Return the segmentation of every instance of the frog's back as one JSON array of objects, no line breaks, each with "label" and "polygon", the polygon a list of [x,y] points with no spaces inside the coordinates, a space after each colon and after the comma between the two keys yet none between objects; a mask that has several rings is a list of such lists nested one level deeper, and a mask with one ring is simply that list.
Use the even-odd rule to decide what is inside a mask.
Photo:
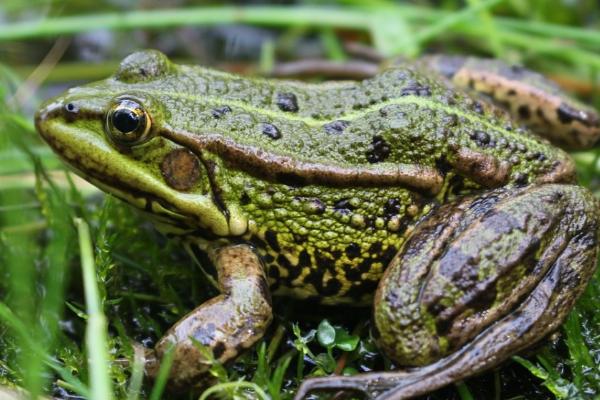
[{"label": "frog's back", "polygon": [[[565,159],[565,155],[514,124],[504,111],[453,88],[436,76],[415,65],[408,64],[388,68],[375,77],[359,82],[337,82],[318,84],[245,78],[199,67],[169,65],[169,72],[161,74],[159,86],[151,79],[124,83],[127,89],[155,92],[162,102],[176,105],[178,110],[170,124],[170,129],[181,130],[202,136],[218,136],[245,151],[222,151],[223,155],[239,161],[239,156],[260,152],[260,157],[244,157],[243,161],[268,178],[286,177],[309,183],[322,183],[330,178],[315,175],[327,175],[334,180],[339,176],[335,168],[347,169],[345,177],[355,184],[401,183],[434,193],[441,187],[440,168],[473,168],[474,163],[489,163],[489,155],[506,163],[483,177],[472,175],[467,177],[484,184],[498,185],[513,182],[527,183],[527,176],[551,173],[553,161]],[[291,168],[283,168],[291,158],[295,164]],[[412,173],[418,173],[421,179],[408,179]],[[525,164],[516,160],[523,156],[530,160]],[[389,177],[397,174],[400,165],[402,178]],[[147,63],[142,52],[138,63]],[[358,168],[359,183],[354,180]],[[126,67],[127,71],[133,69],[130,62]]]},{"label": "frog's back", "polygon": [[196,67],[184,67],[180,73],[191,80],[177,89],[191,88],[202,95],[201,101],[192,105],[196,110],[196,125],[200,119],[206,146],[219,155],[227,166],[216,179],[224,204],[239,202],[243,213],[248,216],[250,229],[244,237],[256,246],[266,264],[276,294],[289,294],[299,297],[318,297],[329,303],[366,301],[371,296],[385,268],[402,244],[413,226],[436,205],[456,196],[475,192],[485,187],[527,183],[537,177],[555,173],[556,159],[567,160],[564,154],[517,127],[503,111],[451,88],[445,83],[412,67],[393,67],[366,81],[310,85],[286,81],[250,80]]}]

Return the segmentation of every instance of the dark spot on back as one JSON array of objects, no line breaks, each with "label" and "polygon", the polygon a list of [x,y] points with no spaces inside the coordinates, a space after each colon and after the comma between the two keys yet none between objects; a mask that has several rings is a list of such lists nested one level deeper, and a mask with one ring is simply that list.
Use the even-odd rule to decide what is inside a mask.
[{"label": "dark spot on back", "polygon": [[481,131],[474,131],[470,136],[470,137],[478,146],[483,148],[488,147],[490,147],[491,142],[490,141],[490,137],[488,133]]},{"label": "dark spot on back", "polygon": [[310,200],[310,204],[315,214],[321,214],[325,212],[326,207],[324,203],[320,200],[315,198]]},{"label": "dark spot on back", "polygon": [[349,121],[341,120],[337,120],[332,122],[328,123],[323,126],[325,131],[330,134],[341,134],[343,133],[345,129],[350,123]]},{"label": "dark spot on back", "polygon": [[511,90],[508,90],[507,94],[508,96],[512,96],[516,95],[516,91],[513,89],[509,89]]},{"label": "dark spot on back", "polygon": [[280,110],[287,112],[297,112],[299,109],[297,101],[297,97],[292,93],[278,93],[276,97],[276,103]]},{"label": "dark spot on back", "polygon": [[355,208],[350,204],[350,203],[349,199],[343,199],[334,203],[333,207],[335,211],[339,212],[343,214],[347,214]]},{"label": "dark spot on back", "polygon": [[539,152],[534,152],[533,156],[535,157],[533,158],[541,162],[545,161],[547,158],[545,154],[541,152],[537,151]]},{"label": "dark spot on back", "polygon": [[212,110],[211,113],[214,118],[220,118],[227,113],[231,112],[232,111],[230,107],[226,105],[226,106],[219,107]]},{"label": "dark spot on back", "polygon": [[431,92],[429,86],[419,84],[418,82],[411,81],[402,89],[400,95],[403,96],[431,96]]},{"label": "dark spot on back", "polygon": [[482,103],[478,101],[475,101],[473,104],[472,108],[474,112],[481,115],[484,113],[484,109]]},{"label": "dark spot on back", "polygon": [[367,156],[367,161],[370,163],[376,163],[386,160],[390,154],[391,149],[388,143],[384,140],[382,136],[376,135],[372,137],[372,142],[369,149],[366,154]]},{"label": "dark spot on back", "polygon": [[274,140],[280,139],[282,137],[281,133],[278,128],[274,125],[269,123],[263,123],[262,126],[262,133]]}]

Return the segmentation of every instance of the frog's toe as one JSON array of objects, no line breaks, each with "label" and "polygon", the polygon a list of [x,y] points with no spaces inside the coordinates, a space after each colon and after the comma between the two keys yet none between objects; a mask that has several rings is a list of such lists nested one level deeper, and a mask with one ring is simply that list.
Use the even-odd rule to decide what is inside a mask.
[{"label": "frog's toe", "polygon": [[353,376],[334,376],[311,378],[304,381],[300,386],[293,400],[302,400],[310,393],[314,391],[338,391],[343,390],[362,394],[365,399],[373,400],[386,391],[394,387],[406,375],[402,372],[384,372],[380,373],[365,374]]}]

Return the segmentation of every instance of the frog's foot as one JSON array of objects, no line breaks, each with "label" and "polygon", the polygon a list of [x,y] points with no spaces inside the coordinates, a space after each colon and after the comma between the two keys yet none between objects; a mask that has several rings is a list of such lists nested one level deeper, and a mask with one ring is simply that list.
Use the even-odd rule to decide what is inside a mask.
[{"label": "frog's foot", "polygon": [[[248,245],[236,245],[223,248],[216,253],[215,260],[221,294],[205,302],[176,323],[157,344],[154,351],[146,354],[146,373],[153,377],[157,374],[160,361],[167,351],[174,351],[174,357],[170,372],[169,384],[173,387],[195,386],[202,382],[212,362],[211,358],[222,363],[232,360],[262,337],[272,318],[271,300],[268,286],[261,261]],[[206,357],[202,349],[212,351],[212,356]]]},{"label": "frog's foot", "polygon": [[425,365],[408,371],[369,374],[352,377],[334,377],[311,379],[302,385],[297,395],[298,400],[311,390],[349,389],[366,393],[368,397],[379,400],[402,399],[418,396],[493,367],[556,330],[568,313],[593,273],[597,256],[599,220],[596,200],[584,188],[568,185],[544,185],[521,189],[499,189],[475,198],[468,198],[441,207],[417,228],[388,268],[377,290],[374,317],[380,345],[388,355],[402,365]]}]

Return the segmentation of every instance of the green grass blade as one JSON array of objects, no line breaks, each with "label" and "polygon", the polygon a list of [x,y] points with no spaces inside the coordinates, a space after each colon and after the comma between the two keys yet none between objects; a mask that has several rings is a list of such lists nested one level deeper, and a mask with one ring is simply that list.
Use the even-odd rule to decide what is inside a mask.
[{"label": "green grass blade", "polygon": [[130,381],[127,396],[127,400],[137,400],[140,394],[143,381],[144,373],[144,350],[137,346],[134,349],[134,355]]},{"label": "green grass blade", "polygon": [[152,390],[150,395],[149,400],[160,400],[166,386],[169,374],[175,353],[175,347],[171,345],[165,352],[162,357],[160,361],[160,365],[158,373]]},{"label": "green grass blade", "polygon": [[100,304],[99,295],[96,280],[94,261],[91,239],[88,225],[82,219],[74,219],[78,230],[81,259],[86,305],[88,316],[86,331],[86,339],[89,358],[90,384],[90,400],[108,400],[112,399],[112,387],[108,372],[109,363],[107,349],[107,321]]},{"label": "green grass blade", "polygon": [[109,29],[118,30],[140,28],[167,28],[176,26],[197,25],[213,25],[227,23],[244,23],[275,26],[314,26],[323,27],[366,28],[370,22],[369,16],[362,12],[350,10],[327,9],[312,7],[280,7],[272,6],[240,7],[224,6],[222,7],[206,7],[175,9],[163,9],[153,10],[60,17],[35,21],[24,21],[0,26],[0,40],[15,40],[27,38],[46,37],[85,32],[97,29]]}]

